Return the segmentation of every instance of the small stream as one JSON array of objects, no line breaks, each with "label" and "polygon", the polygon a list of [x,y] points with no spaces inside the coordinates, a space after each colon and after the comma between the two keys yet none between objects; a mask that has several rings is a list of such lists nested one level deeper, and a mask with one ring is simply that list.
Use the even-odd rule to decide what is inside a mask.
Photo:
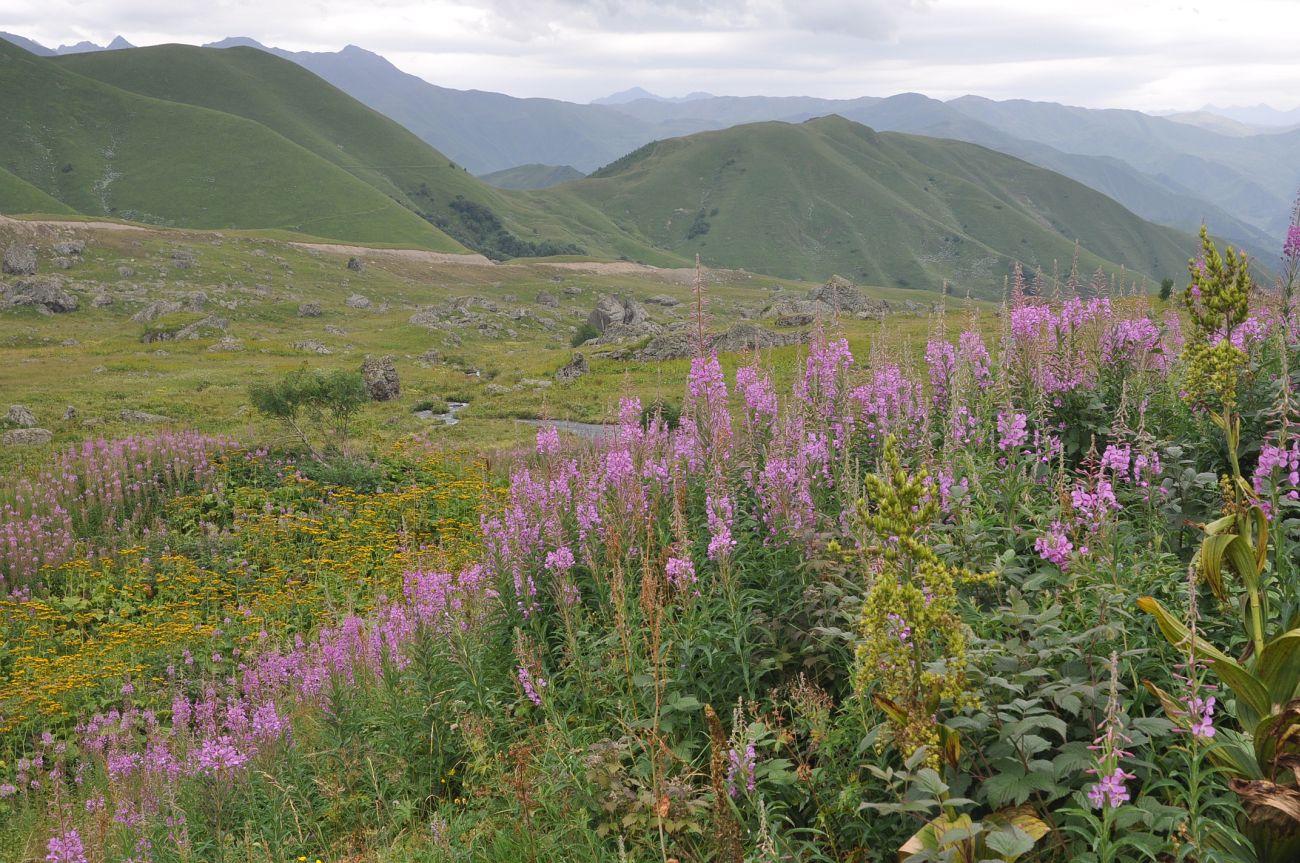
[{"label": "small stream", "polygon": [[607,439],[613,436],[618,426],[613,425],[559,420],[545,420],[521,419],[516,422],[538,427],[555,427],[561,431],[568,432],[588,440],[597,441]]},{"label": "small stream", "polygon": [[469,403],[452,401],[448,403],[448,410],[444,413],[437,413],[428,410],[416,412],[414,415],[420,419],[429,420],[441,420],[444,426],[450,426],[458,424],[460,422],[458,414],[467,407]]}]

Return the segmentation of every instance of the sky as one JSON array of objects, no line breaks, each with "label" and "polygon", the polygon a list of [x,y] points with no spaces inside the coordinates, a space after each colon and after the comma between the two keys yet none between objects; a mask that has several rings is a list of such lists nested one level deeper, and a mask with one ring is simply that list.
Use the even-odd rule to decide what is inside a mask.
[{"label": "sky", "polygon": [[1019,98],[1152,111],[1194,110],[1206,105],[1270,105],[1286,111],[1300,106],[1300,0],[857,0],[366,0],[168,0],[0,0],[0,27],[50,46],[87,40],[103,44],[119,33],[136,45],[178,42],[199,44],[239,35],[290,50],[333,51],[351,43],[383,55],[402,69],[443,86],[585,101],[636,85],[669,97],[699,90],[726,95],[885,96],[914,90],[941,99],[972,93],[998,99]]}]

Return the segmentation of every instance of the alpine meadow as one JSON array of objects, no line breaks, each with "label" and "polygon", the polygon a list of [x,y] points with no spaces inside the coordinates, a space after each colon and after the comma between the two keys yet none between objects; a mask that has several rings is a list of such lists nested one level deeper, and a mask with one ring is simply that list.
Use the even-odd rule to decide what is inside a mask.
[{"label": "alpine meadow", "polygon": [[1026,0],[817,0],[451,2],[148,4],[16,0],[0,11],[0,810],[0,862],[69,863],[1290,863],[1300,860],[1300,112],[1293,38],[1300,10],[1271,0],[1098,2],[1087,20]]}]

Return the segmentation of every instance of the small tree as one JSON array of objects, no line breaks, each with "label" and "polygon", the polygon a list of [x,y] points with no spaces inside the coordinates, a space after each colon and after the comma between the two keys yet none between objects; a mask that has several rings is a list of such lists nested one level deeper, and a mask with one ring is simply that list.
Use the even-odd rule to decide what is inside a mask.
[{"label": "small tree", "polygon": [[[257,411],[265,416],[282,421],[310,452],[314,460],[325,462],[324,453],[345,451],[352,420],[369,398],[359,371],[337,370],[329,372],[304,367],[291,372],[276,382],[252,384],[249,389],[250,400]],[[308,426],[314,427],[316,435],[325,442],[323,449],[314,445],[308,433]]]},{"label": "small tree", "polygon": [[578,326],[571,340],[571,346],[575,348],[600,335],[600,331],[595,326],[588,322],[585,322]]}]

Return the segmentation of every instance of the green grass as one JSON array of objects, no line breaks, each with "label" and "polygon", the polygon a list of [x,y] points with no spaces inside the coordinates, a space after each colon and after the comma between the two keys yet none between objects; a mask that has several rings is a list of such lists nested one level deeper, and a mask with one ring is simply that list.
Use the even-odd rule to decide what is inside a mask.
[{"label": "green grass", "polygon": [[[393,354],[403,384],[400,400],[367,406],[358,424],[362,442],[375,443],[422,433],[452,448],[510,448],[532,439],[535,428],[515,421],[521,417],[603,422],[616,415],[619,397],[627,393],[680,403],[687,362],[654,363],[602,358],[598,347],[583,348],[593,371],[571,384],[538,385],[571,359],[570,337],[602,294],[677,297],[683,304],[671,310],[647,306],[661,324],[689,320],[691,289],[677,274],[599,275],[541,262],[517,262],[493,267],[429,263],[371,252],[362,274],[346,270],[347,255],[315,252],[275,239],[236,232],[221,234],[165,229],[124,231],[70,227],[62,232],[88,241],[83,259],[61,275],[82,302],[79,312],[47,317],[29,308],[0,310],[0,387],[5,403],[26,403],[55,435],[54,449],[91,435],[117,436],[149,430],[117,419],[124,408],[172,416],[179,424],[253,440],[281,433],[249,411],[248,384],[273,378],[305,364],[321,369],[357,368],[366,354]],[[803,294],[812,285],[740,272],[718,271],[709,274],[709,310],[719,329],[770,302],[774,287]],[[925,316],[899,315],[885,324],[850,320],[840,324],[857,352],[876,345],[918,357],[933,321]],[[501,308],[501,314],[481,313],[500,331],[483,333],[471,326],[431,330],[408,321],[415,311],[464,296],[482,296]],[[224,333],[205,329],[198,339],[142,343],[145,333],[195,321],[209,314],[229,322],[225,334],[242,341],[243,352],[208,352]],[[150,301],[183,298],[197,290],[208,295],[207,306],[145,324],[130,319]],[[444,427],[411,415],[419,402],[470,401],[459,426]],[[918,291],[872,287],[868,292],[889,300],[927,302],[935,297]],[[40,460],[34,448],[0,450],[0,469]],[[801,349],[787,348],[765,353],[782,376],[791,372]],[[292,348],[294,341],[322,341],[333,353],[316,356]],[[171,254],[181,247],[194,256],[192,269],[174,269]],[[373,300],[370,310],[349,309],[343,301],[355,292]],[[41,273],[52,271],[50,240],[38,245]],[[324,313],[318,318],[298,318],[298,305],[319,302]],[[559,309],[537,305],[540,291],[559,297]],[[90,302],[100,292],[116,298],[111,306],[96,309]],[[77,408],[77,418],[65,422],[60,418],[69,403]],[[17,235],[0,225],[0,248]],[[514,321],[509,315],[520,308],[533,316]],[[439,352],[436,363],[420,359],[430,349]],[[723,357],[729,368],[749,357]]]},{"label": "green grass", "polygon": [[561,166],[537,164],[526,164],[502,170],[480,175],[483,181],[499,188],[517,190],[531,190],[547,188],[568,181],[580,179],[586,175],[567,165]]},{"label": "green grass", "polygon": [[[0,128],[0,167],[78,213],[147,223],[206,228],[279,228],[338,240],[390,242],[452,252],[462,248],[436,228],[357,177],[256,122],[217,111],[144,97],[84,77],[46,59],[36,57],[6,43],[0,44],[0,103],[6,106],[7,121]],[[36,201],[33,208],[50,209],[48,202]]]},{"label": "green grass", "polygon": [[874,131],[834,116],[800,124],[764,123],[656,142],[585,179],[538,194],[552,201],[589,204],[652,245],[688,259],[698,252],[707,263],[807,279],[821,279],[837,272],[862,281],[935,289],[947,278],[962,292],[967,288],[989,295],[998,293],[1013,261],[1068,271],[1077,239],[1081,243],[1080,266],[1086,275],[1101,267],[1114,274],[1122,268],[1151,279],[1182,271],[1192,240],[1175,231],[1147,224],[1105,197],[1060,176],[975,145]]},{"label": "green grass", "polygon": [[27,213],[40,212],[65,216],[75,212],[69,207],[37,188],[0,167],[0,213]]}]

